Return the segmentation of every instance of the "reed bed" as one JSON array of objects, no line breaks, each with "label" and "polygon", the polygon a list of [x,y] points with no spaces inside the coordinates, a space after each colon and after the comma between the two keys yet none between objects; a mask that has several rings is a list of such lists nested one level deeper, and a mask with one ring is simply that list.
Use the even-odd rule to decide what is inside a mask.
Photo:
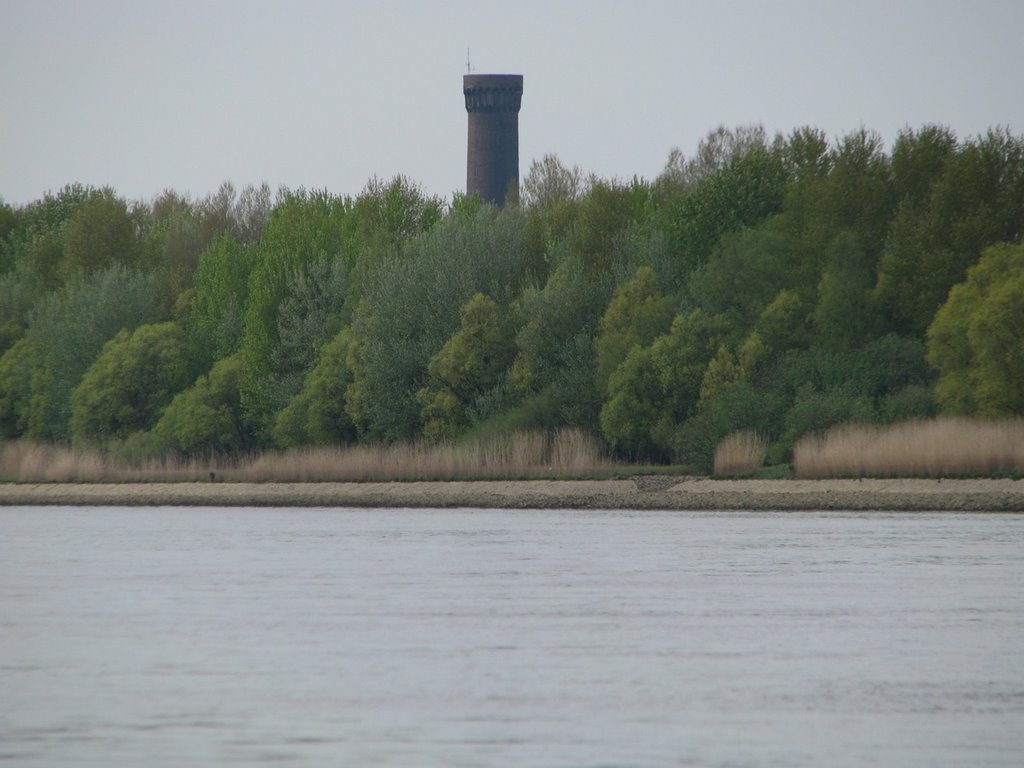
[{"label": "reed bed", "polygon": [[215,480],[233,482],[303,482],[472,479],[535,477],[579,477],[602,473],[614,467],[594,438],[575,428],[548,432],[521,432],[459,444],[406,444],[339,447],[309,447],[232,457],[197,459],[169,456],[128,464],[98,450],[19,440],[0,443],[0,479],[19,482],[172,482]]},{"label": "reed bed", "polygon": [[231,465],[231,460],[218,461],[170,456],[150,459],[134,464],[127,464],[98,449],[80,449],[61,444],[19,440],[0,442],[0,480],[33,483],[104,482],[140,482],[189,481],[209,479],[211,474]]},{"label": "reed bed", "polygon": [[302,481],[440,480],[462,478],[505,478],[547,476],[579,476],[607,470],[614,465],[604,457],[597,442],[580,430],[566,429],[549,434],[538,432],[518,432],[505,436],[462,444],[406,444],[371,446],[305,448],[264,454],[230,472],[230,479],[249,482]]},{"label": "reed bed", "polygon": [[715,450],[713,464],[713,473],[717,476],[727,476],[750,473],[761,467],[764,462],[767,451],[768,443],[767,437],[755,431],[749,430],[734,432],[720,441]]},{"label": "reed bed", "polygon": [[850,424],[833,428],[823,434],[806,436],[795,445],[793,460],[794,476],[802,478],[825,478],[874,476],[891,477],[899,476],[942,477],[1024,473],[1024,419],[996,421],[949,417],[925,421],[913,421],[885,426],[861,424]]}]

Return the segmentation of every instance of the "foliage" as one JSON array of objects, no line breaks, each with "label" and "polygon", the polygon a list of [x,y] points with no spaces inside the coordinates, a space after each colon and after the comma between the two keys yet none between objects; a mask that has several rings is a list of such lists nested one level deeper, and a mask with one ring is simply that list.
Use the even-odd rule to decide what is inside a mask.
[{"label": "foliage", "polygon": [[772,137],[760,125],[711,131],[689,157],[676,150],[655,182],[589,177],[550,154],[533,163],[523,183],[523,202],[500,209],[459,194],[446,204],[406,178],[372,179],[355,197],[283,189],[274,200],[266,184],[237,192],[229,182],[199,200],[167,190],[150,202],[127,203],[111,190],[72,185],[20,208],[0,203],[0,435],[107,443],[104,449],[127,455],[234,453],[268,445],[492,440],[520,430],[573,428],[602,437],[618,455],[709,468],[715,445],[726,435],[751,430],[768,440],[769,461],[788,461],[794,440],[846,420],[890,422],[947,412],[994,416],[1024,412],[1024,255],[1024,138],[1000,128],[962,141],[944,126],[903,130],[888,154],[877,134],[862,128],[832,141],[810,126]]},{"label": "foliage", "polygon": [[928,332],[928,358],[940,373],[935,394],[944,412],[992,417],[1024,413],[1024,245],[1003,245],[987,248],[980,261],[968,271],[966,281],[953,287],[946,302],[939,310]]},{"label": "foliage", "polygon": [[476,293],[461,309],[460,327],[430,360],[426,370],[465,403],[471,402],[478,396],[498,385],[504,378],[515,356],[514,329],[506,312],[492,299],[484,293]]},{"label": "foliage", "polygon": [[76,209],[67,222],[64,235],[64,256],[58,272],[66,280],[78,272],[87,273],[119,264],[129,267],[134,266],[138,259],[139,249],[134,227],[125,202],[115,196],[112,190],[106,189],[91,194]]},{"label": "foliage", "polygon": [[321,349],[315,365],[306,378],[301,391],[277,415],[273,432],[274,442],[281,448],[303,445],[343,444],[356,440],[355,426],[345,410],[346,391],[353,381],[353,375],[348,363],[353,337],[351,329],[346,327]]},{"label": "foliage", "polygon": [[521,194],[521,203],[528,207],[552,208],[560,204],[573,202],[580,198],[584,190],[584,176],[578,166],[566,167],[555,154],[545,154],[541,160],[533,160],[528,173],[523,180]]},{"label": "foliage", "polygon": [[38,347],[28,339],[20,338],[0,357],[0,437],[5,438],[15,437],[27,433],[32,382],[35,371],[41,367],[41,356]]},{"label": "foliage", "polygon": [[191,387],[175,395],[154,428],[153,433],[161,443],[183,454],[210,454],[239,452],[252,446],[251,430],[245,419],[241,402],[240,384],[243,368],[241,358],[237,354],[216,362],[210,373],[199,377]]},{"label": "foliage", "polygon": [[188,323],[189,340],[200,367],[205,370],[216,360],[226,357],[236,352],[242,340],[242,320],[248,293],[248,285],[253,264],[254,250],[240,246],[230,235],[221,235],[200,255],[195,278]]},{"label": "foliage", "polygon": [[71,408],[70,433],[76,441],[102,442],[151,428],[172,396],[188,384],[188,369],[181,329],[174,322],[139,326],[133,333],[123,329],[104,346],[100,355],[84,374],[81,381],[71,394]]},{"label": "foliage", "polygon": [[530,278],[526,257],[527,242],[522,211],[511,209],[500,212],[484,206],[476,214],[445,219],[435,228],[409,241],[402,255],[385,259],[366,285],[362,305],[354,321],[358,357],[349,408],[361,432],[371,438],[393,440],[411,437],[419,426],[421,405],[416,395],[428,382],[427,366],[460,325],[460,308],[480,291],[500,305],[507,306]]},{"label": "foliage", "polygon": [[132,330],[141,325],[166,319],[166,312],[157,297],[158,276],[152,273],[133,272],[120,265],[92,273],[60,292],[49,295],[36,306],[30,314],[26,336],[40,352],[40,364],[33,377],[27,433],[29,437],[62,439],[69,436],[68,425],[71,414],[70,395],[85,372],[94,362],[106,342],[123,329]]},{"label": "foliage", "polygon": [[656,454],[662,457],[668,455],[671,430],[696,413],[702,384],[708,364],[723,343],[728,327],[726,321],[721,316],[710,316],[700,310],[695,310],[688,314],[676,316],[669,333],[659,337],[648,347],[635,347],[625,360],[611,375],[608,385],[608,396],[600,415],[603,434],[612,446],[649,457]]},{"label": "foliage", "polygon": [[634,277],[616,288],[611,301],[600,322],[600,332],[595,341],[597,386],[600,393],[605,393],[608,380],[612,373],[623,361],[634,347],[649,345],[658,336],[666,332],[670,327],[675,307],[673,297],[661,295],[654,271],[649,267],[645,266],[638,269]]},{"label": "foliage", "polygon": [[753,226],[781,209],[785,194],[787,174],[782,152],[754,143],[729,156],[728,161],[714,172],[702,177],[690,192],[678,192],[669,196],[657,214],[659,224],[668,235],[673,249],[689,271],[705,264],[723,235],[746,226]]},{"label": "foliage", "polygon": [[[940,158],[931,161],[933,168],[928,192],[904,198],[893,222],[886,249],[879,268],[877,292],[896,329],[923,335],[953,286],[963,281],[969,267],[973,265],[987,246],[1003,242],[1019,242],[1024,230],[1024,137],[1016,137],[1003,130],[991,130],[985,136],[965,142],[951,157],[942,157],[942,148],[931,151]],[[945,144],[938,137],[933,143]]]},{"label": "foliage", "polygon": [[[354,225],[350,201],[323,193],[300,192],[287,194],[275,208],[254,255],[243,319],[242,349],[244,365],[242,399],[249,418],[263,432],[270,427],[274,412],[285,405],[296,392],[312,360],[310,355],[291,356],[278,354],[281,327],[289,327],[288,319],[281,323],[281,311],[311,265],[340,259],[347,273],[354,258],[350,247],[351,229]],[[326,339],[322,337],[309,340],[314,346]]]},{"label": "foliage", "polygon": [[857,236],[847,230],[835,237],[828,247],[825,270],[819,283],[818,300],[813,316],[817,344],[839,350],[856,348],[871,340],[878,331],[878,314],[872,292],[875,277],[869,259]]}]

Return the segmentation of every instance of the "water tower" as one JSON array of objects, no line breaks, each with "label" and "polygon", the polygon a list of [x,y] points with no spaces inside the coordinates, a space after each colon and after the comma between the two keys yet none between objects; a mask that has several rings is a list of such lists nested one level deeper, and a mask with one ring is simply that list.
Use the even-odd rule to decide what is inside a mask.
[{"label": "water tower", "polygon": [[463,79],[463,88],[468,119],[467,174],[467,195],[478,194],[482,200],[501,206],[509,193],[517,197],[519,180],[518,117],[523,89],[523,76],[503,74],[466,74]]}]

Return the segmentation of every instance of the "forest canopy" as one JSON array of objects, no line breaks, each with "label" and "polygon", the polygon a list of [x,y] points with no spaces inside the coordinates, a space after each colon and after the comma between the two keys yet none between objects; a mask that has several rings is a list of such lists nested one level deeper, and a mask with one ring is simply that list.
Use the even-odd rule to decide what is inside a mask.
[{"label": "forest canopy", "polygon": [[522,183],[521,203],[498,209],[456,193],[450,201],[427,195],[409,178],[373,179],[355,196],[316,191],[224,186],[201,200],[168,191],[150,201],[125,201],[112,189],[71,185],[20,207],[0,203],[0,438],[28,437],[128,449],[141,455],[229,453],[256,448],[400,441],[455,441],[523,429],[580,428],[598,437],[620,458],[707,467],[719,439],[743,428],[768,436],[770,461],[784,462],[799,436],[842,422],[892,422],[949,413],[994,417],[1024,415],[1024,138],[999,127],[963,140],[941,125],[901,131],[888,153],[878,135],[863,128],[833,140],[812,127],[770,137],[760,126],[714,129],[689,159],[674,149],[661,176],[651,181],[596,178],[549,155],[533,162]]}]

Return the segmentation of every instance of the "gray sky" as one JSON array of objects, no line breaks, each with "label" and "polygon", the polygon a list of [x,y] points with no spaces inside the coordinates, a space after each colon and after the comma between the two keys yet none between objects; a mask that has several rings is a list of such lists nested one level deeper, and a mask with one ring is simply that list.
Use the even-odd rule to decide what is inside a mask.
[{"label": "gray sky", "polygon": [[690,156],[701,137],[716,126],[761,122],[771,132],[812,124],[835,137],[862,126],[879,131],[889,147],[900,128],[940,122],[966,138],[997,124],[1024,133],[1024,63],[1020,51],[1024,4],[1019,0],[854,0],[535,2],[343,2],[248,0],[0,0],[0,198],[18,205],[71,182],[111,186],[128,199],[150,199],[167,187],[202,198],[225,181],[323,189],[340,194],[357,194],[371,176],[408,175],[428,192],[446,197],[465,186],[466,117],[461,90],[468,45],[474,73],[523,73],[525,80],[520,125],[521,174],[546,152],[603,177],[656,177],[674,146]]}]

